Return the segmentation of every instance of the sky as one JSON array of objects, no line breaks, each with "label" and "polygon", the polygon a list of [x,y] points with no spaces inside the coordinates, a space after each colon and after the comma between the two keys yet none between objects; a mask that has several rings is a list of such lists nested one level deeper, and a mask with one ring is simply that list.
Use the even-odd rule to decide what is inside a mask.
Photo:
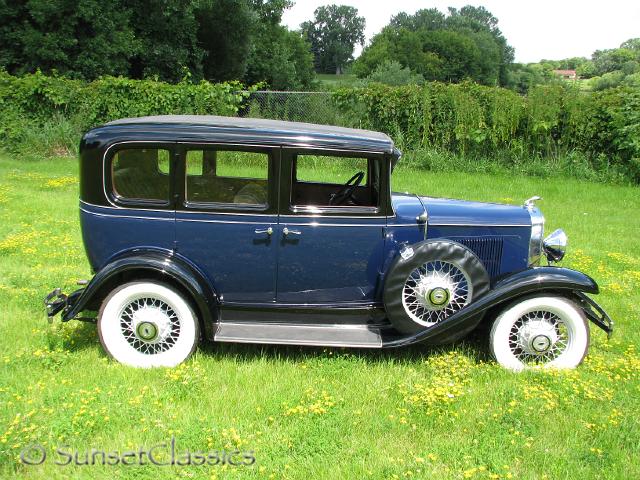
[{"label": "sky", "polygon": [[298,29],[301,22],[313,18],[313,12],[319,6],[333,3],[354,6],[366,20],[365,35],[368,41],[387,24],[392,16],[402,11],[412,13],[423,8],[436,8],[445,13],[449,6],[459,8],[465,5],[483,6],[498,18],[500,28],[510,45],[515,48],[515,61],[521,63],[537,62],[542,59],[561,59],[579,56],[588,57],[597,49],[617,48],[621,43],[630,38],[640,37],[640,0],[579,1],[571,0],[539,0],[533,1],[513,0],[458,1],[452,0],[383,0],[295,0],[294,6],[283,14],[283,23],[291,29]]}]

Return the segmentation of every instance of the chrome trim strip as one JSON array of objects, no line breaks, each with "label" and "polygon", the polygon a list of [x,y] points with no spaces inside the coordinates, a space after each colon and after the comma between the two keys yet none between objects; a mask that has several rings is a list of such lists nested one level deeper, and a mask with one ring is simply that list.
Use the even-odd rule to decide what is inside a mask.
[{"label": "chrome trim strip", "polygon": [[[238,143],[214,141],[210,142],[189,142],[183,140],[171,142],[180,145],[216,145],[236,147],[247,147],[268,148],[272,149],[276,148],[289,149],[316,150],[320,151],[323,150],[329,152],[345,152],[351,154],[355,152],[360,152],[373,155],[383,155],[389,152],[385,150],[350,150],[342,148],[336,148],[322,147],[312,144],[300,143],[290,144],[275,142],[271,144],[255,143]],[[237,134],[234,136],[242,137],[247,135],[243,133],[244,134]],[[286,139],[291,137],[279,137]],[[206,127],[211,127],[208,125],[203,125]]]},{"label": "chrome trim strip", "polygon": [[223,326],[236,326],[240,327],[255,326],[259,328],[262,327],[271,327],[291,329],[306,329],[323,331],[321,330],[349,330],[367,332],[371,331],[368,325],[346,324],[325,324],[321,325],[315,324],[294,324],[284,323],[262,322],[225,321],[224,320],[218,323],[218,325]]},{"label": "chrome trim strip", "polygon": [[319,213],[315,214],[296,214],[298,215],[290,214],[283,214],[279,216],[282,218],[337,218],[360,219],[384,219],[388,217],[384,215],[322,215]]},{"label": "chrome trim strip", "polygon": [[[382,348],[382,339],[379,328],[373,329],[363,325],[319,325],[285,324],[238,322],[231,321],[227,322],[222,321],[217,324],[217,332],[214,336],[215,341],[244,343],[300,345],[315,346],[334,346]],[[312,339],[304,338],[284,338],[274,332],[285,334],[297,330],[294,336],[303,333],[313,336],[321,333],[321,338]],[[353,333],[357,335],[362,335],[370,338],[353,338],[349,341],[342,341],[335,339],[349,334]],[[246,335],[247,328],[257,335],[252,337]],[[232,330],[225,333],[225,329]]]},{"label": "chrome trim strip", "polygon": [[106,217],[123,218],[137,219],[146,220],[159,220],[166,221],[175,222],[175,218],[173,216],[170,218],[159,217],[155,217],[127,215],[123,215],[100,213],[91,211],[85,209],[81,207],[80,209],[81,211],[91,215]]},{"label": "chrome trim strip", "polygon": [[163,210],[153,209],[149,209],[142,207],[120,207],[116,206],[114,207],[98,205],[79,199],[80,203],[97,208],[107,209],[128,210],[142,210],[146,212],[154,212],[185,213],[192,214],[215,215],[249,216],[268,216],[277,217],[277,213],[262,213],[258,212],[254,213],[236,212],[201,211],[164,209]]},{"label": "chrome trim strip", "polygon": [[277,309],[285,310],[289,309],[314,310],[322,309],[321,313],[325,313],[333,311],[356,310],[367,310],[384,308],[383,302],[371,303],[359,303],[355,302],[347,303],[319,303],[315,304],[303,303],[278,303],[274,302],[264,303],[266,302],[256,303],[228,302],[224,302],[219,306],[233,308],[258,308],[279,310]]},{"label": "chrome trim strip", "polygon": [[529,227],[531,224],[503,224],[481,223],[474,223],[468,222],[470,223],[428,223],[429,226],[451,226],[472,227]]},{"label": "chrome trim strip", "polygon": [[328,223],[316,222],[306,223],[284,222],[280,222],[279,225],[296,226],[303,226],[320,227],[324,226],[329,227],[369,227],[383,228],[387,225],[383,223],[373,224],[366,224],[344,223]]},{"label": "chrome trim strip", "polygon": [[227,143],[212,141],[214,142],[197,142],[179,141],[175,141],[170,143],[175,143],[181,145],[207,146],[224,146],[245,147],[262,148],[266,148],[270,149],[279,148],[278,146],[272,144],[272,145],[256,143]]},{"label": "chrome trim strip", "polygon": [[[273,221],[266,220],[258,222],[249,221],[208,219],[196,218],[180,218],[179,213],[184,213],[181,211],[176,212],[175,218],[153,217],[148,217],[133,215],[115,214],[95,212],[81,207],[80,210],[86,213],[99,216],[123,218],[148,219],[153,220],[164,220],[188,222],[219,223],[256,225],[273,224],[278,226],[277,215],[270,215]],[[281,222],[280,225],[322,227],[320,226],[333,227],[371,227],[382,228],[386,225],[382,223],[376,224],[362,224],[344,223],[340,224],[315,222],[311,223],[303,223]],[[214,215],[214,213],[205,213],[205,215]],[[97,207],[100,208],[111,208],[109,207]],[[165,212],[173,213],[173,211],[167,211]]]},{"label": "chrome trim strip", "polygon": [[[151,220],[161,220],[174,222],[178,221],[189,222],[216,223],[249,225],[263,225],[271,223],[269,222],[254,222],[242,221],[220,220],[198,219],[183,219],[171,217],[172,218],[154,217],[146,217],[130,215],[124,215],[100,213],[91,211],[81,208],[80,209],[81,211],[91,215],[106,217],[121,218],[127,219],[128,218],[132,219]],[[277,222],[272,224],[277,225]]]},{"label": "chrome trim strip", "polygon": [[234,224],[249,225],[271,225],[269,224],[277,225],[277,221],[275,222],[267,222],[269,221],[262,222],[240,221],[226,220],[204,219],[197,219],[175,218],[176,222],[187,222],[210,223]]},{"label": "chrome trim strip", "polygon": [[227,337],[216,334],[214,337],[214,341],[236,343],[256,344],[279,345],[295,345],[308,346],[329,347],[378,348],[382,348],[382,340],[378,343],[345,343],[326,341],[317,342],[311,341],[302,341],[274,339],[260,339],[260,340],[237,337]]},{"label": "chrome trim strip", "polygon": [[529,213],[531,220],[531,234],[529,244],[528,262],[529,266],[536,265],[540,263],[543,251],[543,243],[545,219],[540,210],[534,206],[524,207]]},{"label": "chrome trim strip", "polygon": [[[219,215],[242,216],[256,216],[288,218],[300,218],[305,217],[312,218],[316,218],[309,215],[279,215],[275,213],[241,213],[210,211],[173,210],[166,209],[162,210],[133,207],[104,206],[91,203],[80,199],[80,203],[88,206],[103,209],[119,210],[120,211],[141,210],[145,212],[158,212],[182,214]],[[385,216],[353,216],[343,215],[330,217],[318,215],[317,218],[333,218],[358,219],[383,219],[388,218]],[[360,224],[335,224],[338,225],[343,225],[360,226]],[[362,224],[363,225],[374,225],[378,226],[381,224]],[[332,225],[323,223],[320,225]]]},{"label": "chrome trim strip", "polygon": [[[363,208],[348,206],[335,206],[329,207],[308,205],[310,206],[290,205],[289,210],[290,211],[301,216],[307,216],[304,214],[313,215],[332,215],[341,214],[341,210],[348,212],[369,212],[372,214],[367,217],[379,217],[385,215],[380,215],[380,207],[361,207]],[[359,215],[364,218],[366,215]]]}]

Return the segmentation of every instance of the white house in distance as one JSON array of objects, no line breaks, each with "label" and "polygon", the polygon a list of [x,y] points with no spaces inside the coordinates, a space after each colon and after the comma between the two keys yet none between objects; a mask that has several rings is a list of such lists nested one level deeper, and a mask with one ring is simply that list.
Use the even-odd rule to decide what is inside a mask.
[{"label": "white house in distance", "polygon": [[553,73],[559,76],[564,79],[569,80],[577,80],[578,77],[576,73],[576,70],[564,69],[556,69],[558,70],[553,70]]}]

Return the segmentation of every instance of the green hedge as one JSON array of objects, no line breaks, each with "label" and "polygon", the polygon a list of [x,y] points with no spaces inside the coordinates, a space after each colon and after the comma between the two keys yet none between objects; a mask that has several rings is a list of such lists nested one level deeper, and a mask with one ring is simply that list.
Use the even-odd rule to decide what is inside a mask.
[{"label": "green hedge", "polygon": [[150,80],[132,80],[124,78],[106,77],[89,83],[55,76],[48,76],[38,73],[17,77],[0,72],[0,141],[5,148],[14,149],[28,142],[31,137],[49,129],[54,136],[57,130],[66,128],[75,132],[75,143],[79,140],[79,134],[92,127],[117,118],[162,114],[200,114],[235,115],[249,93],[243,92],[242,85],[237,82],[214,84],[208,82],[171,84]]},{"label": "green hedge", "polygon": [[586,157],[594,170],[614,169],[633,182],[640,183],[640,89],[619,88],[593,93],[583,92],[574,88],[556,85],[534,87],[526,97],[500,87],[489,87],[467,82],[460,84],[430,83],[423,86],[416,85],[397,87],[374,85],[363,88],[349,88],[337,90],[333,95],[339,109],[355,125],[388,133],[403,147],[410,150],[423,149],[434,149],[472,157],[504,157],[509,155],[519,159],[526,157],[555,158],[578,152]]},{"label": "green hedge", "polygon": [[[602,178],[620,177],[640,184],[640,89],[622,87],[591,93],[560,85],[534,87],[526,97],[499,87],[487,87],[468,82],[460,84],[433,83],[395,87],[374,84],[363,88],[344,88],[333,92],[333,111],[325,93],[319,100],[323,109],[321,117],[312,116],[319,99],[306,96],[303,110],[311,116],[299,120],[327,118],[329,122],[383,131],[391,135],[399,146],[419,158],[427,150],[457,155],[467,160],[476,158],[509,167],[509,163],[537,162],[538,166],[548,164],[550,169],[557,168],[559,158],[568,159],[563,169],[571,171],[576,163],[592,172],[603,173]],[[81,133],[92,127],[117,118],[159,114],[203,114],[236,115],[241,108],[244,114],[252,114],[251,89],[244,91],[242,85],[236,82],[216,84],[206,82],[170,84],[156,81],[106,77],[90,83],[37,73],[16,78],[0,71],[0,148],[45,155],[61,148],[74,152]],[[259,110],[262,116],[279,118],[265,103]]]}]

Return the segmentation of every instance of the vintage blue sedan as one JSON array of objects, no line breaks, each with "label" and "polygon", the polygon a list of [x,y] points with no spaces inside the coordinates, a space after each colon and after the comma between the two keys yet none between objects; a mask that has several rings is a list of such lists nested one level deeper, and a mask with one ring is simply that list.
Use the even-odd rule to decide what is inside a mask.
[{"label": "vintage blue sedan", "polygon": [[[61,311],[63,321],[77,319],[97,322],[100,340],[107,353],[120,362],[137,367],[174,366],[189,357],[202,337],[208,341],[383,348],[421,343],[433,345],[458,340],[482,324],[488,328],[491,352],[502,366],[516,371],[535,365],[572,369],[585,357],[589,342],[588,320],[611,334],[613,321],[587,294],[598,294],[598,285],[584,273],[550,265],[563,259],[568,237],[559,229],[543,240],[544,219],[532,197],[520,207],[391,193],[391,175],[401,155],[387,135],[371,131],[281,121],[205,116],[157,116],[117,120],[87,132],[80,147],[80,220],[87,257],[95,276],[68,296],[55,289],[45,300],[50,319]],[[544,255],[550,266],[539,266]]]}]

